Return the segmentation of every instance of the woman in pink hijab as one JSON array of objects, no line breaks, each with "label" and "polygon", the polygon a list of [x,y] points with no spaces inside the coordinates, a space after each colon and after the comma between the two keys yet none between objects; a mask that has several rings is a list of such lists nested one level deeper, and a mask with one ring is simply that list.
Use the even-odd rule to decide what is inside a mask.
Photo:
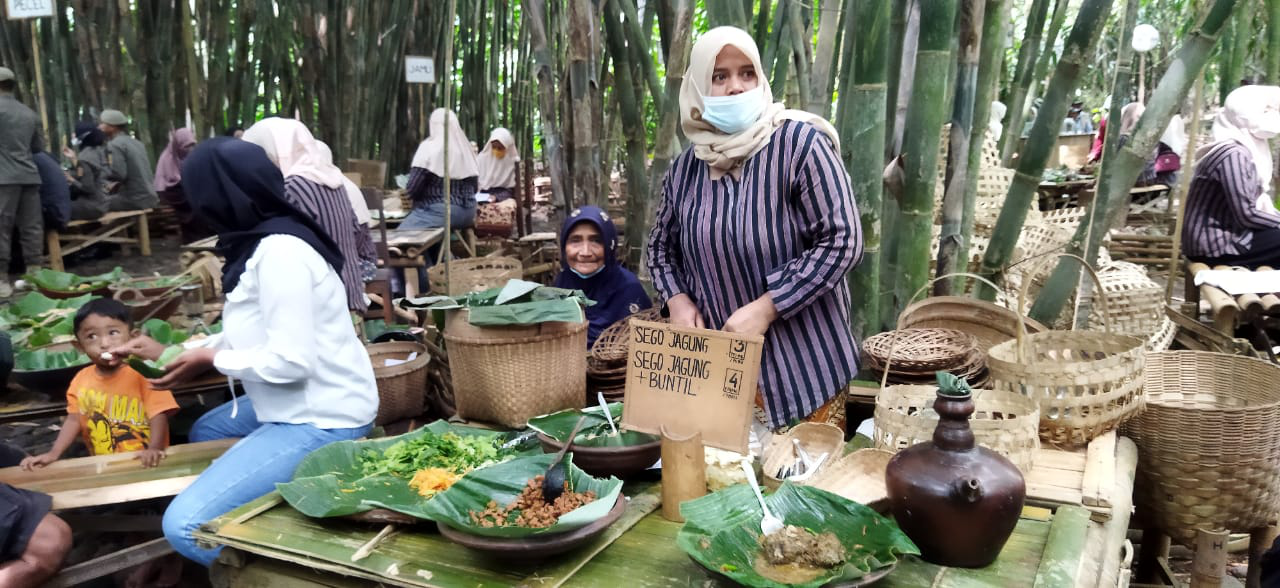
[{"label": "woman in pink hijab", "polygon": [[185,127],[171,131],[168,144],[158,159],[154,180],[154,187],[161,201],[172,208],[179,222],[181,234],[184,243],[189,243],[214,234],[195,218],[181,185],[181,166],[187,155],[194,149],[196,142],[194,131]]}]

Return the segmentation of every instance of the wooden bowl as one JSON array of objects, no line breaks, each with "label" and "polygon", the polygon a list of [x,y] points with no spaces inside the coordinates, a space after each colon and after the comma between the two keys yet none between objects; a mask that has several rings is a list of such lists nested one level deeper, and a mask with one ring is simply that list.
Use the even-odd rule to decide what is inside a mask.
[{"label": "wooden bowl", "polygon": [[438,527],[441,535],[460,545],[506,560],[516,560],[522,562],[536,562],[569,551],[598,536],[621,517],[627,506],[626,499],[620,492],[614,507],[601,519],[569,532],[546,535],[538,535],[522,538],[502,538],[478,536],[452,527],[446,523],[439,523]]},{"label": "wooden bowl", "polygon": [[152,295],[145,294],[145,289],[118,289],[113,286],[114,298],[129,307],[132,321],[138,323],[153,318],[163,320],[169,319],[180,307],[182,298],[181,294],[178,290],[161,289],[160,293]]},{"label": "wooden bowl", "polygon": [[[647,469],[659,460],[661,453],[661,440],[657,439],[649,443],[638,445],[607,447],[587,447],[575,445],[571,450],[572,460],[574,464],[593,477],[604,478],[612,476],[624,479]],[[538,438],[545,453],[556,453],[563,447],[563,443],[540,432]]]},{"label": "wooden bowl", "polygon": [[136,286],[143,283],[152,282],[169,277],[170,276],[154,277],[145,277],[140,277],[123,280],[110,285],[109,288],[112,293],[127,290],[137,290],[144,298],[153,298],[171,292],[175,294],[179,292],[178,288],[189,283],[195,283],[199,280],[193,276],[184,276],[178,283],[167,286],[143,287]]},{"label": "wooden bowl", "polygon": [[98,288],[74,291],[53,290],[34,284],[33,284],[40,293],[51,299],[67,299],[79,297],[88,294],[100,297],[105,297],[110,295],[111,291],[109,285],[104,285]]}]

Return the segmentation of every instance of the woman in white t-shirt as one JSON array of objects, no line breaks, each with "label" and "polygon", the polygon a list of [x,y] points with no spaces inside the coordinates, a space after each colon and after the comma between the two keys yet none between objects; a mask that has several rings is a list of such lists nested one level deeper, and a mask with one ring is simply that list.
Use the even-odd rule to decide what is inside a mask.
[{"label": "woman in white t-shirt", "polygon": [[[371,363],[348,319],[346,294],[339,276],[344,260],[336,245],[311,219],[284,199],[284,181],[280,171],[258,145],[223,137],[201,143],[183,164],[182,183],[196,215],[218,234],[218,252],[224,257],[223,288],[226,293],[221,334],[194,345],[169,363],[166,375],[152,382],[158,388],[172,388],[212,368],[243,383],[247,398],[236,398],[200,417],[190,433],[191,442],[243,437],[172,502],[163,518],[163,532],[179,553],[208,567],[219,552],[197,546],[191,534],[202,523],[273,490],[276,483],[290,480],[298,463],[312,451],[328,443],[359,438],[369,431],[379,403]],[[156,358],[164,350],[161,345],[143,336],[114,352]]]}]

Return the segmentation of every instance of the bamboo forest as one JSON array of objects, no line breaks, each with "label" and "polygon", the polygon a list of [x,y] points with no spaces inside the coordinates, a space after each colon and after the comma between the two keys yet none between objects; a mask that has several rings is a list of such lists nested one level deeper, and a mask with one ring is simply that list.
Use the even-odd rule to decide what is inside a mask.
[{"label": "bamboo forest", "polygon": [[1280,0],[6,0],[0,27],[0,266],[0,560],[0,586],[931,586],[1280,587],[1280,107]]}]

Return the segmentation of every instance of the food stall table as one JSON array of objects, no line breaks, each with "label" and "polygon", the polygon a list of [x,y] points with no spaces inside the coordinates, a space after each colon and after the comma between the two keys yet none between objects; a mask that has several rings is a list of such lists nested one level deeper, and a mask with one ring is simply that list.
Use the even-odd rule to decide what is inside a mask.
[{"label": "food stall table", "polygon": [[[301,586],[369,586],[378,584],[409,587],[462,586],[601,586],[704,587],[733,585],[729,581],[706,570],[681,551],[674,540],[681,525],[663,519],[658,509],[658,483],[629,483],[624,490],[631,497],[626,514],[601,537],[573,552],[533,565],[486,556],[452,543],[425,525],[397,529],[378,544],[367,557],[353,561],[353,556],[379,534],[380,527],[340,520],[308,518],[282,502],[278,494],[270,494],[208,522],[197,535],[200,540],[229,546],[212,571],[215,586],[275,585],[291,582]],[[875,585],[889,588],[910,587],[1099,586],[1112,587],[1120,583],[1123,549],[1129,516],[1137,448],[1123,438],[1116,445],[1113,497],[1114,514],[1098,522],[1084,506],[1061,506],[1053,510],[1028,506],[996,564],[976,570],[935,566],[913,557],[904,559],[893,573]]]}]

